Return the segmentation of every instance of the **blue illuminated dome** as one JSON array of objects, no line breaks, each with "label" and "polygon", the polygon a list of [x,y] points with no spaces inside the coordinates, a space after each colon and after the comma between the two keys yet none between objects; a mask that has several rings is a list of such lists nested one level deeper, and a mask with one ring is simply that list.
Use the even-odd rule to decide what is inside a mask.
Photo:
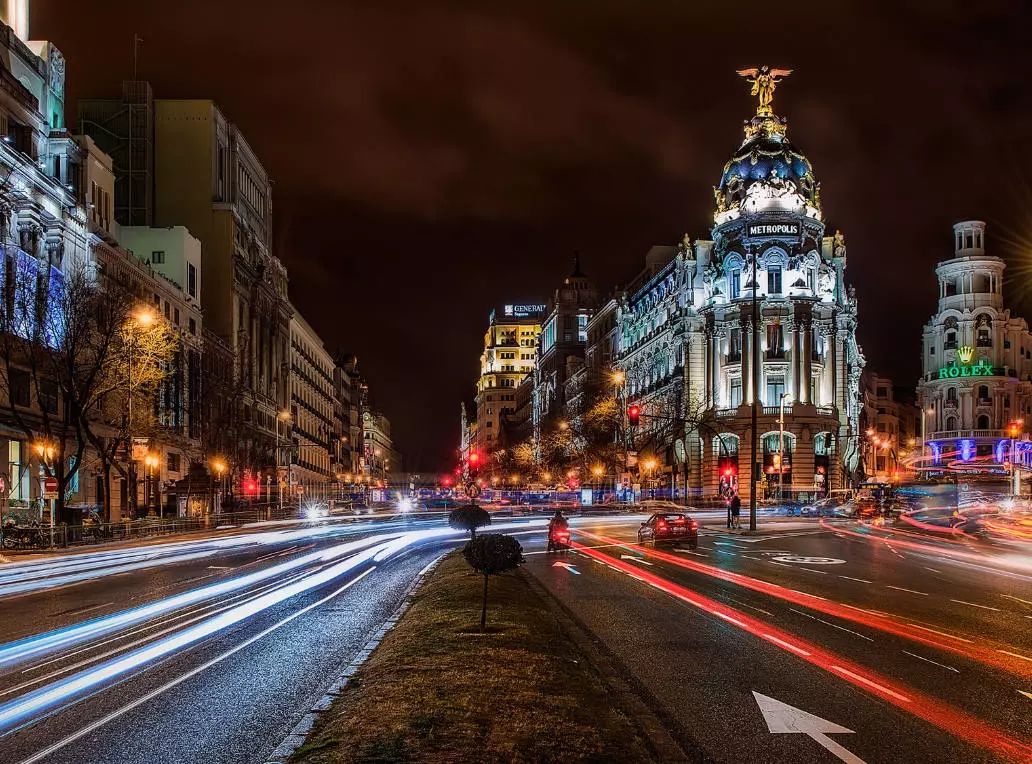
[{"label": "blue illuminated dome", "polygon": [[809,160],[786,139],[784,122],[758,118],[746,124],[746,139],[724,167],[719,184],[716,188],[718,212],[741,207],[750,187],[756,183],[783,188],[788,185],[784,181],[789,181],[808,206],[819,209],[819,185],[816,181]]}]

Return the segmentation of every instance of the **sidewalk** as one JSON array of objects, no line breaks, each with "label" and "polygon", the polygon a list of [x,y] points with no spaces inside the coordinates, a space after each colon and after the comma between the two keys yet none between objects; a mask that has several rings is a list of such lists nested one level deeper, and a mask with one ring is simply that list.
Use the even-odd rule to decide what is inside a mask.
[{"label": "sidewalk", "polygon": [[767,516],[757,518],[757,531],[749,531],[748,526],[748,518],[744,513],[740,520],[742,527],[737,529],[727,529],[726,524],[726,519],[707,521],[700,524],[701,529],[735,535],[774,535],[817,531],[824,530],[822,519],[826,524],[847,523],[852,521],[842,518],[825,518],[771,517]]}]

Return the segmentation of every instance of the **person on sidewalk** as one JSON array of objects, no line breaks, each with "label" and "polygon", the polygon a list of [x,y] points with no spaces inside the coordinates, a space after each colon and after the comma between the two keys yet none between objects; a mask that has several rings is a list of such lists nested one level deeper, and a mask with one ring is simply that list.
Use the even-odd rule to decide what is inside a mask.
[{"label": "person on sidewalk", "polygon": [[737,494],[730,492],[726,500],[726,508],[727,512],[726,523],[726,528],[731,530],[732,526],[732,511],[731,506]]},{"label": "person on sidewalk", "polygon": [[729,507],[731,518],[731,527],[740,529],[740,524],[741,502],[739,495],[735,493],[732,498]]}]

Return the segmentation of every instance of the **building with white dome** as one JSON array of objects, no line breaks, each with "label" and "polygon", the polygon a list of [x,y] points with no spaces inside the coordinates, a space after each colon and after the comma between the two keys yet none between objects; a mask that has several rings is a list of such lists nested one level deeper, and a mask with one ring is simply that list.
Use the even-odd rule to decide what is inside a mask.
[{"label": "building with white dome", "polygon": [[1010,456],[1011,424],[1023,433],[1032,411],[1032,338],[1025,320],[1012,315],[1003,303],[1003,259],[986,254],[984,221],[966,221],[954,224],[954,256],[936,265],[939,290],[938,310],[924,327],[922,347],[922,375],[916,391],[925,416],[926,439],[925,466],[929,468],[995,473],[1005,472]]},{"label": "building with white dome", "polygon": [[[677,248],[653,248],[647,270],[628,288],[619,310],[620,348],[618,367],[625,373],[627,402],[640,404],[643,419],[633,445],[636,450],[653,453],[671,477],[668,483],[697,496],[737,490],[745,500],[755,487],[761,496],[773,493],[781,479],[785,495],[813,494],[841,487],[859,475],[860,376],[866,362],[856,341],[857,304],[845,281],[846,249],[843,234],[826,235],[819,185],[808,160],[787,140],[787,121],[774,114],[768,99],[744,125],[744,139],[725,166],[716,189],[712,240],[690,241],[688,235]],[[752,453],[752,401],[757,401],[757,450]],[[751,462],[756,483],[748,481]]]}]

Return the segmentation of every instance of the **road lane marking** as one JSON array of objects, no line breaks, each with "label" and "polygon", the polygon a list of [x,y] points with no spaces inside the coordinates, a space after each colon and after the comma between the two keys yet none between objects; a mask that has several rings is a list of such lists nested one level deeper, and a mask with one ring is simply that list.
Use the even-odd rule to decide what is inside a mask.
[{"label": "road lane marking", "polygon": [[1001,594],[1002,597],[1020,602],[1024,604],[1032,606],[1032,601],[1027,600],[1017,597],[1010,595],[1005,594]]},{"label": "road lane marking", "polygon": [[231,649],[101,718],[61,740],[23,760],[20,764],[32,764],[45,758],[73,742],[116,719],[135,708],[217,664],[311,610],[335,598],[374,571],[377,567],[373,566],[325,597],[285,617],[266,629],[240,643]]},{"label": "road lane marking", "polygon": [[995,607],[987,606],[960,600],[955,599],[951,599],[950,601],[959,604],[963,604],[974,607],[993,611],[1000,612],[1000,609]]},{"label": "road lane marking", "polygon": [[901,651],[906,654],[919,659],[926,662],[936,665],[959,674],[959,670],[953,667],[943,664],[937,662],[906,650]]},{"label": "road lane marking", "polygon": [[879,691],[904,702],[912,702],[911,699],[877,683],[863,676],[842,667],[835,665],[829,667],[834,671],[844,674],[866,685],[873,687]]},{"label": "road lane marking", "polygon": [[837,758],[847,764],[866,764],[863,760],[827,736],[829,734],[853,734],[853,730],[841,726],[765,695],[753,691],[753,695],[758,705],[770,732],[775,734],[794,733],[804,734],[819,744]]},{"label": "road lane marking", "polygon": [[923,596],[928,596],[927,593],[906,588],[896,586],[892,585],[886,585],[888,588],[910,593]]},{"label": "road lane marking", "polygon": [[868,641],[874,642],[875,640],[867,636],[833,623],[826,621],[794,608],[789,608],[791,611],[812,619],[818,622],[852,634]]},{"label": "road lane marking", "polygon": [[935,573],[941,573],[941,571],[937,569],[926,566],[924,566],[925,569]]},{"label": "road lane marking", "polygon": [[845,579],[863,583],[868,584],[873,584],[874,582],[869,580],[841,575],[838,577]]},{"label": "road lane marking", "polygon": [[1022,659],[1028,661],[1032,661],[1032,657],[1029,657],[1024,655],[1001,649],[998,649],[998,652],[1005,654]]},{"label": "road lane marking", "polygon": [[78,615],[114,604],[113,602],[104,603],[71,610],[70,610],[54,614],[50,617],[56,617],[68,615]]},{"label": "road lane marking", "polygon": [[1032,699],[1032,693],[1021,690],[1018,690],[1019,693],[1026,697],[1030,699]]},{"label": "road lane marking", "polygon": [[810,657],[812,653],[783,640],[768,633],[762,633],[762,637],[792,652],[805,657]]},{"label": "road lane marking", "polygon": [[799,565],[795,565],[778,562],[774,560],[766,560],[772,564],[773,564],[792,569],[797,570],[802,570],[820,574],[827,574],[827,571],[821,571],[808,568]]},{"label": "road lane marking", "polygon": [[630,560],[647,566],[652,567],[654,564],[645,560],[640,557],[632,555],[626,555],[622,554],[620,559]]},{"label": "road lane marking", "polygon": [[569,572],[575,575],[581,575],[580,571],[577,570],[576,567],[568,563],[557,561],[552,564],[552,568],[558,567],[566,569]]},{"label": "road lane marking", "polygon": [[913,623],[909,623],[910,626],[934,633],[954,639],[973,644],[973,640],[951,634],[917,624]]}]

